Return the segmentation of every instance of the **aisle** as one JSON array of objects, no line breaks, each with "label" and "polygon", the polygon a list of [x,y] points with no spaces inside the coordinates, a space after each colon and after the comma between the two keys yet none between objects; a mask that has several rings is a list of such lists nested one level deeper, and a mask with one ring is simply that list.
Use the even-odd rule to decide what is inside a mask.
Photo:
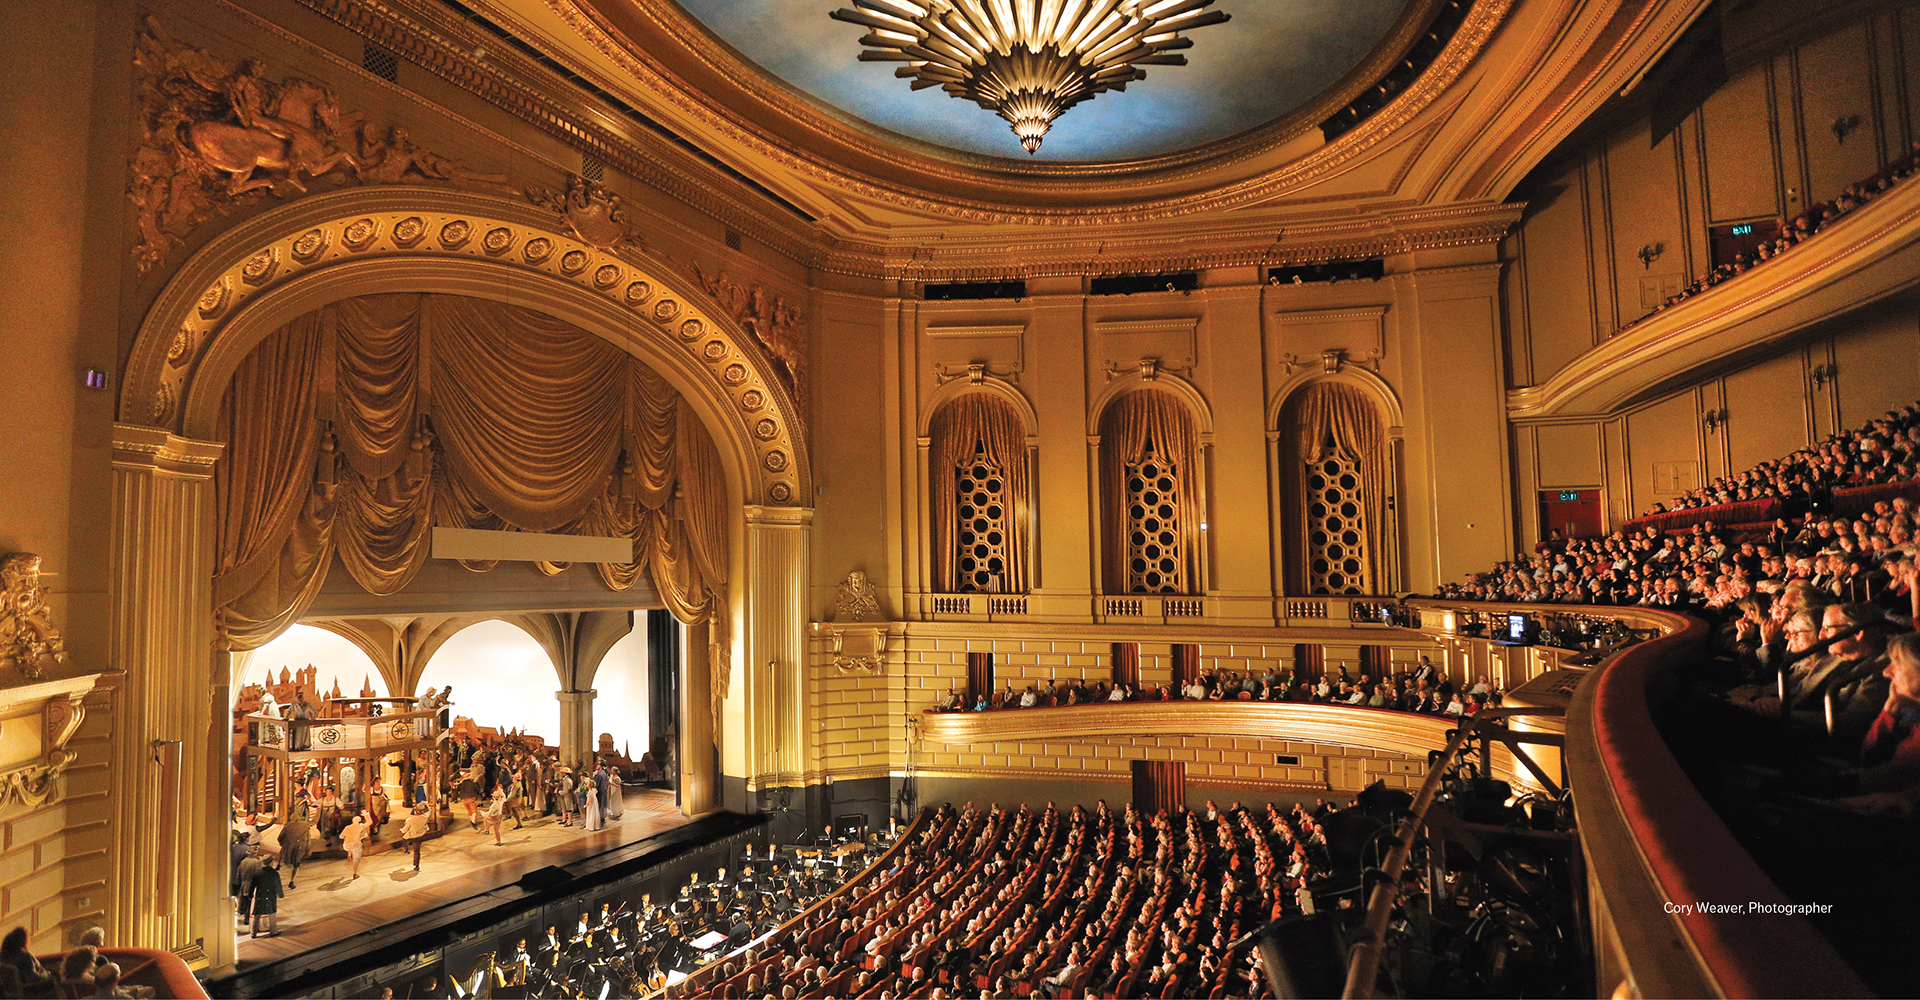
[{"label": "aisle", "polygon": [[425,843],[420,872],[413,872],[410,852],[388,851],[364,859],[359,880],[352,880],[346,859],[315,860],[301,867],[297,887],[282,898],[279,908],[280,937],[254,939],[240,931],[237,952],[239,967],[285,958],[426,910],[471,897],[516,881],[527,872],[552,865],[565,865],[691,822],[677,810],[672,790],[627,789],[622,818],[593,833],[543,817],[516,831],[509,824],[500,847],[484,829],[474,830],[463,820],[456,820],[445,835]]}]

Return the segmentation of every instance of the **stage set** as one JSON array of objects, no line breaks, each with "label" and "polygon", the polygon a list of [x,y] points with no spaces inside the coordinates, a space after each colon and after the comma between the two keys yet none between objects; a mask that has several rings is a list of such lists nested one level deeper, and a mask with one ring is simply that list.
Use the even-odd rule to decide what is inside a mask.
[{"label": "stage set", "polygon": [[[541,871],[575,864],[638,844],[692,822],[679,806],[672,713],[648,717],[647,660],[617,643],[600,662],[600,682],[623,701],[603,706],[603,720],[636,723],[644,750],[632,757],[632,741],[602,732],[587,754],[569,753],[545,736],[569,699],[542,704],[524,697],[529,678],[515,676],[487,644],[448,642],[437,655],[459,660],[460,668],[429,673],[429,678],[457,675],[482,710],[513,715],[478,724],[439,688],[429,686],[419,695],[389,695],[366,673],[353,695],[342,695],[340,676],[367,666],[333,623],[330,631],[301,624],[251,657],[246,673],[260,679],[239,688],[232,709],[232,832],[230,883],[236,912],[238,974],[480,897]],[[671,629],[655,628],[652,660],[672,659]],[[493,619],[467,626],[475,636],[503,625]],[[321,663],[284,663],[289,655],[317,654]],[[648,629],[630,633],[644,647]]]}]

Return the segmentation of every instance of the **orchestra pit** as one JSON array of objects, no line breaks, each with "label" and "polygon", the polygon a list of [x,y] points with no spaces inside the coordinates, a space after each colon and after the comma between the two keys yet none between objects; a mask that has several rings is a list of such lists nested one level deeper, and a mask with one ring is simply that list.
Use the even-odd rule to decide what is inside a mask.
[{"label": "orchestra pit", "polygon": [[70,0],[9,8],[0,167],[0,311],[10,376],[0,411],[0,996],[526,999],[1915,996],[1920,709],[1920,4],[1893,0]]}]

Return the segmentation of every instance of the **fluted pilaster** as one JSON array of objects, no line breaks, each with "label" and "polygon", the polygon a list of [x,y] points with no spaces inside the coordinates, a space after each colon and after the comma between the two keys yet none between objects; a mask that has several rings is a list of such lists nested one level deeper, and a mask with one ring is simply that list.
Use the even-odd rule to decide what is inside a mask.
[{"label": "fluted pilaster", "polygon": [[226,914],[228,775],[225,653],[216,649],[213,612],[214,532],[211,474],[223,444],[186,439],[155,428],[114,425],[111,649],[116,723],[113,738],[113,880],[110,891],[109,939],[126,945],[169,949],[199,943],[216,967],[232,962],[232,934]]}]

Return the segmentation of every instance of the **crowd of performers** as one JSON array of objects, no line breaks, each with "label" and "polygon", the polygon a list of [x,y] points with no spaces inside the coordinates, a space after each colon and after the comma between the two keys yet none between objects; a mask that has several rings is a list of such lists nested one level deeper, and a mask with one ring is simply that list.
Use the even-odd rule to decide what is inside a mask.
[{"label": "crowd of performers", "polygon": [[[527,822],[550,816],[556,824],[596,831],[623,816],[623,775],[597,759],[590,764],[562,763],[556,750],[518,735],[480,738],[450,733],[440,737],[437,751],[422,750],[399,761],[399,803],[376,774],[361,775],[353,762],[330,769],[318,760],[308,760],[287,792],[292,796],[283,823],[271,801],[256,813],[234,799],[230,884],[241,926],[257,937],[278,935],[277,913],[280,897],[296,888],[300,867],[316,855],[347,858],[351,880],[359,879],[364,857],[389,837],[394,849],[411,852],[413,870],[420,870],[423,846],[432,836],[445,834],[463,818],[471,830],[484,830],[502,847],[508,822],[520,830]],[[427,755],[438,752],[442,767],[430,767]],[[438,788],[428,787],[435,774],[442,776]]]}]

